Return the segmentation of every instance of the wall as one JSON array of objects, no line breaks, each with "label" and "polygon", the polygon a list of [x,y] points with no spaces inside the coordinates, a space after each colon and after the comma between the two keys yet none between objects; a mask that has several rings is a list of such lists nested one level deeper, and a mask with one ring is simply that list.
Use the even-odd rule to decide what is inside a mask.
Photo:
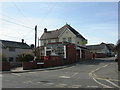
[{"label": "wall", "polygon": [[70,30],[66,29],[59,37],[59,42],[63,42],[63,38],[67,38],[66,39],[68,42],[68,37],[71,37],[72,39],[72,43],[75,43],[75,36]]},{"label": "wall", "polygon": [[49,42],[47,41],[51,40],[51,43],[53,43],[57,41],[58,43],[59,41],[59,39],[49,39],[47,40],[41,40],[41,46],[44,46],[44,43],[48,44]]},{"label": "wall", "polygon": [[87,50],[85,50],[85,59],[92,59],[92,52],[91,52]]},{"label": "wall", "polygon": [[[75,44],[79,46],[83,46],[82,43],[82,39],[77,37],[75,37]],[[79,42],[79,43],[78,44],[78,42]]]},{"label": "wall", "polygon": [[96,58],[102,58],[106,57],[106,54],[102,53],[96,53]]},{"label": "wall", "polygon": [[33,50],[31,49],[22,49],[16,48],[15,51],[9,51],[9,48],[5,49],[3,49],[2,52],[7,58],[8,62],[9,61],[9,57],[13,57],[14,59],[14,63],[16,60],[16,59],[18,56],[19,55],[23,53],[33,54]]}]

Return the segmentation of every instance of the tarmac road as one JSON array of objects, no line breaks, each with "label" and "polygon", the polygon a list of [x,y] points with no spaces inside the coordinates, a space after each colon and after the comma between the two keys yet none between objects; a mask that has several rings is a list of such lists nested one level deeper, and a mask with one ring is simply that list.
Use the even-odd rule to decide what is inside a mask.
[{"label": "tarmac road", "polygon": [[2,77],[2,88],[120,88],[119,84],[120,86],[119,80],[120,82],[119,74],[117,71],[117,64],[118,63],[114,62],[114,58],[101,58],[103,59],[89,60],[81,62],[80,62],[69,67],[63,68],[62,69],[48,70],[39,71],[39,70],[31,72],[17,73],[11,73],[3,74]]}]

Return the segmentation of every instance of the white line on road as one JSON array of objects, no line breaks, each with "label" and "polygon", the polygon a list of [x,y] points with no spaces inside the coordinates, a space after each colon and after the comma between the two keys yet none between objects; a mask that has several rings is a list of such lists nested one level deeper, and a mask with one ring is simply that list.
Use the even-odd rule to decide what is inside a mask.
[{"label": "white line on road", "polygon": [[67,76],[59,76],[59,78],[66,78],[66,79],[71,77]]},{"label": "white line on road", "polygon": [[101,85],[105,88],[114,88],[112,87],[111,87],[102,83],[101,83],[94,78],[92,79],[97,83]]},{"label": "white line on road", "polygon": [[118,88],[120,88],[120,86],[118,86],[118,85],[114,83],[109,80],[105,80],[110,83],[114,86]]},{"label": "white line on road", "polygon": [[33,83],[32,81],[31,81],[26,81],[22,83],[28,84]]},{"label": "white line on road", "polygon": [[12,73],[12,75],[18,76],[22,76],[19,74]]},{"label": "white line on road", "polygon": [[71,77],[73,77],[79,73],[77,72],[78,73],[74,73]]},{"label": "white line on road", "polygon": [[35,72],[27,72],[30,73],[37,73]]},{"label": "white line on road", "polygon": [[59,84],[55,86],[59,87],[64,87],[68,85],[66,84]]},{"label": "white line on road", "polygon": [[55,84],[53,83],[47,83],[45,84],[51,85]]},{"label": "white line on road", "polygon": [[98,88],[98,86],[87,86],[87,88]]},{"label": "white line on road", "polygon": [[71,88],[80,88],[82,86],[80,85],[72,85]]}]

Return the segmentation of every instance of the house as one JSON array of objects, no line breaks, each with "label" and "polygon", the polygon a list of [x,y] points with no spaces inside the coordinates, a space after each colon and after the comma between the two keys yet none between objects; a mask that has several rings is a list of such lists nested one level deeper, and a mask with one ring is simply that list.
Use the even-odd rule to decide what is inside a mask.
[{"label": "house", "polygon": [[86,39],[78,32],[72,27],[69,25],[67,24],[65,25],[59,29],[54,30],[50,31],[47,31],[47,30],[45,27],[44,32],[40,39],[41,41],[41,46],[37,49],[39,49],[37,53],[38,58],[39,57],[43,56],[41,57],[48,56],[60,56],[65,59],[71,58],[74,59],[81,59],[89,57],[90,59],[90,55],[89,54],[88,56],[84,54],[90,51],[84,46],[87,44],[87,39]]},{"label": "house", "polygon": [[0,43],[2,47],[2,53],[7,59],[7,61],[12,62],[16,62],[18,57],[18,55],[23,54],[21,53],[25,53],[32,54],[33,52],[33,51],[30,47],[30,46],[23,42],[25,41],[22,39],[22,42],[11,41],[5,40],[0,40]]},{"label": "house", "polygon": [[65,25],[59,29],[54,30],[50,31],[48,31],[45,27],[44,32],[40,39],[41,43],[41,46],[44,46],[48,44],[48,43],[63,42],[67,42],[72,43],[79,46],[85,46],[86,43],[87,45],[87,40],[78,32],[72,27],[69,25],[67,24]]},{"label": "house", "polygon": [[[86,46],[87,48],[91,50],[91,52],[92,52],[96,53],[100,55],[101,54],[105,56],[103,57],[108,56],[114,56],[115,54],[113,48],[114,50],[114,44],[107,44],[102,42],[101,44],[94,45],[90,45]],[[98,55],[98,57],[99,57],[99,56]],[[102,56],[101,55],[101,57],[102,57]]]}]

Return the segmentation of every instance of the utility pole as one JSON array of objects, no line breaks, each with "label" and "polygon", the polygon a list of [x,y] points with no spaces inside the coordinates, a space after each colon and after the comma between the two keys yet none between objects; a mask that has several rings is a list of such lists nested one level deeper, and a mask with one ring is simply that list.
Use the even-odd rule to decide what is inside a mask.
[{"label": "utility pole", "polygon": [[[35,58],[36,58],[36,49],[37,37],[37,24],[35,27]],[[34,60],[35,60],[35,59],[34,59]]]},{"label": "utility pole", "polygon": [[38,38],[38,48],[39,46],[39,36]]}]

